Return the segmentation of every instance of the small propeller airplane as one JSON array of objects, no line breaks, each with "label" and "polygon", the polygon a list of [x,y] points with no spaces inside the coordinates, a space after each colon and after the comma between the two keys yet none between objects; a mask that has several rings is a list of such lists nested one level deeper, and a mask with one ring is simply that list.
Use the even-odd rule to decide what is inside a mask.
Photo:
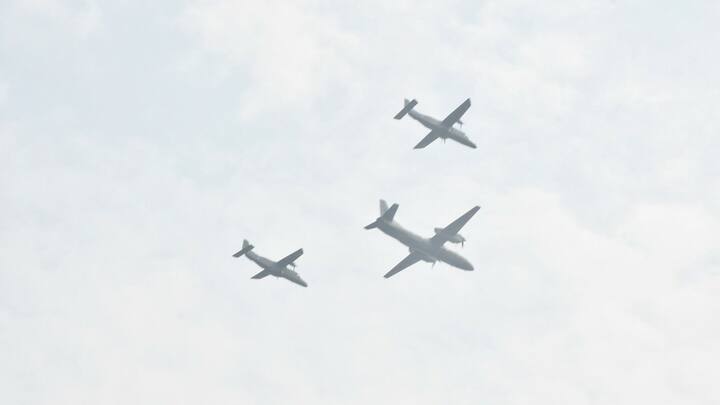
[{"label": "small propeller airplane", "polygon": [[411,101],[404,99],[404,108],[394,116],[394,119],[399,120],[403,118],[407,114],[419,122],[424,126],[431,130],[414,148],[419,149],[424,148],[437,139],[442,138],[444,142],[447,139],[451,139],[461,144],[469,147],[475,149],[476,145],[461,130],[454,127],[456,123],[463,125],[461,118],[471,105],[471,100],[468,98],[442,121],[440,121],[432,117],[417,112],[414,108],[419,102],[414,99]]},{"label": "small propeller airplane", "polygon": [[433,263],[440,261],[460,269],[468,271],[475,270],[469,261],[458,254],[449,250],[443,246],[445,242],[458,243],[464,244],[465,238],[457,234],[460,230],[475,214],[481,208],[477,205],[444,228],[435,228],[435,235],[430,238],[424,238],[404,228],[393,219],[400,205],[394,203],[389,209],[385,200],[380,200],[380,216],[374,222],[364,227],[370,229],[378,228],[384,233],[400,242],[409,248],[410,254],[383,276],[388,278],[416,263],[422,261]]},{"label": "small propeller airplane", "polygon": [[299,249],[287,256],[276,262],[256,254],[252,250],[254,246],[244,239],[242,249],[232,256],[237,258],[243,255],[264,269],[250,278],[255,279],[261,279],[269,275],[276,277],[284,278],[303,287],[307,287],[307,283],[299,276],[297,272],[288,268],[288,266],[295,268],[294,261],[304,254],[303,249]]}]

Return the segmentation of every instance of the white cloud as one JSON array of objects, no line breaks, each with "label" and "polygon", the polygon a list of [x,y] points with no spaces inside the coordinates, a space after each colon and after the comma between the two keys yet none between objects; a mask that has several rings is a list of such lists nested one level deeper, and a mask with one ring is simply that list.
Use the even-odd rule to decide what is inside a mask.
[{"label": "white cloud", "polygon": [[225,57],[222,61],[247,72],[248,92],[242,100],[245,114],[269,104],[292,102],[297,105],[313,102],[315,98],[328,95],[329,88],[342,82],[351,83],[353,78],[353,54],[362,52],[358,39],[346,33],[332,16],[313,12],[315,5],[281,2],[244,2],[223,2],[197,3],[191,6],[181,20],[190,31],[197,33],[203,46],[210,52],[219,53]]},{"label": "white cloud", "polygon": [[[666,51],[642,34],[660,21],[654,5],[621,7],[592,2],[561,2],[539,5],[527,1],[441,4],[430,2],[367,2],[339,7],[318,2],[268,3],[213,1],[164,10],[102,7],[103,34],[80,47],[60,35],[55,43],[39,37],[30,46],[5,36],[2,60],[3,81],[12,91],[12,108],[0,116],[0,204],[6,217],[0,224],[0,392],[14,403],[446,403],[545,404],[716,403],[720,399],[715,368],[720,264],[714,239],[720,220],[716,159],[718,121],[712,114],[717,95],[694,78],[707,67],[679,65],[681,75],[658,63]],[[477,267],[473,274],[421,264],[387,281],[380,276],[406,254],[406,249],[378,233],[361,229],[376,217],[379,196],[400,203],[399,222],[426,235],[477,203],[484,207],[462,232],[470,241],[460,251]],[[464,128],[480,146],[476,151],[440,143],[420,152],[411,149],[424,132],[415,122],[391,120],[404,95],[419,97],[421,110],[440,116],[467,95],[474,99]],[[244,237],[252,240],[258,252],[274,258],[304,246],[298,269],[311,286],[304,290],[281,280],[248,280],[257,270],[251,263],[230,257]],[[65,42],[73,51],[58,63],[25,72],[24,56]],[[27,91],[44,77],[67,79],[52,98]],[[143,16],[143,35],[126,35],[124,14]],[[32,4],[44,13],[91,8],[52,2]],[[78,75],[77,61],[94,60],[93,71]],[[700,27],[687,38],[708,43]],[[644,54],[634,55],[638,43],[646,46]],[[635,20],[639,7],[649,18]],[[691,58],[692,49],[674,50]],[[11,9],[31,9],[24,2]]]},{"label": "white cloud", "polygon": [[9,92],[7,84],[0,82],[0,105],[2,105],[6,103],[8,99],[8,94]]},{"label": "white cloud", "polygon": [[[102,15],[99,7],[93,0],[72,1],[62,0],[23,0],[11,3],[7,9],[13,11],[6,21],[12,23],[13,13],[15,18],[21,18],[28,17],[32,18],[43,19],[45,24],[49,23],[56,27],[68,31],[74,35],[81,37],[86,37],[95,32],[100,28]],[[40,22],[43,20],[35,20]]]}]

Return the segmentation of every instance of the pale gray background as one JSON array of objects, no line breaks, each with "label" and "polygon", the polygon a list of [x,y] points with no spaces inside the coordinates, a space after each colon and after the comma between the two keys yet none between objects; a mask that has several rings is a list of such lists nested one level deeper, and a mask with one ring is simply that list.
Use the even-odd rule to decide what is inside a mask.
[{"label": "pale gray background", "polygon": [[[598,404],[719,404],[720,274],[720,136],[720,5],[714,1],[361,1],[130,1],[0,0],[0,401],[4,404],[142,404],[337,403]],[[400,203],[397,220],[426,236],[478,203],[484,207],[463,231],[469,242],[459,251],[476,265],[474,274],[421,263],[387,281],[381,276],[408,252],[382,234],[361,229],[377,216],[377,199]],[[463,127],[479,149],[439,142],[419,152],[411,149],[427,131],[411,120],[393,121],[404,97],[418,97],[420,111],[443,117],[468,96],[474,100]],[[260,253],[277,259],[299,247],[306,249],[297,269],[311,286],[306,290],[280,279],[248,280],[258,269],[247,261],[230,257],[248,237]]]}]

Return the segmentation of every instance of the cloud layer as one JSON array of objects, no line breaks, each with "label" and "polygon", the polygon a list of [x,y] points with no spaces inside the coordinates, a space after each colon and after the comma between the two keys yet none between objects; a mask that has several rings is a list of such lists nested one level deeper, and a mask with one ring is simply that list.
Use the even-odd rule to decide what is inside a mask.
[{"label": "cloud layer", "polygon": [[[11,1],[0,8],[0,203],[5,217],[0,223],[0,393],[12,403],[279,403],[712,404],[720,401],[717,379],[720,256],[716,242],[720,221],[720,166],[716,161],[719,57],[714,52],[719,8],[709,3],[682,4],[579,2],[367,2],[341,6],[317,1],[285,2],[200,1],[141,4],[59,1]],[[378,197],[400,204],[397,220],[426,236],[476,204],[483,207],[463,232],[469,241],[461,252],[476,266],[473,274],[421,263],[388,281],[381,276],[407,253],[404,247],[378,233],[361,229],[376,217]],[[419,152],[411,148],[425,133],[416,122],[391,120],[405,96],[418,98],[420,111],[441,117],[467,97],[474,100],[463,127],[479,149],[439,143]],[[247,237],[261,254],[275,259],[303,246],[298,270],[311,286],[304,290],[282,280],[248,280],[257,270],[251,262],[230,258]]]}]

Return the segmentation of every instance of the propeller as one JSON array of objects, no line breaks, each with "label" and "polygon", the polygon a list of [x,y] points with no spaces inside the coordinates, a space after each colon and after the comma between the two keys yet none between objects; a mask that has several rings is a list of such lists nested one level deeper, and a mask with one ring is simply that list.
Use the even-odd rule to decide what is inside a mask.
[{"label": "propeller", "polygon": [[[448,242],[455,244],[461,244],[462,247],[464,247],[464,242],[466,241],[465,237],[461,235],[459,233],[449,237]],[[443,228],[436,227],[434,230],[435,234],[439,234],[443,232],[444,230]]]}]

